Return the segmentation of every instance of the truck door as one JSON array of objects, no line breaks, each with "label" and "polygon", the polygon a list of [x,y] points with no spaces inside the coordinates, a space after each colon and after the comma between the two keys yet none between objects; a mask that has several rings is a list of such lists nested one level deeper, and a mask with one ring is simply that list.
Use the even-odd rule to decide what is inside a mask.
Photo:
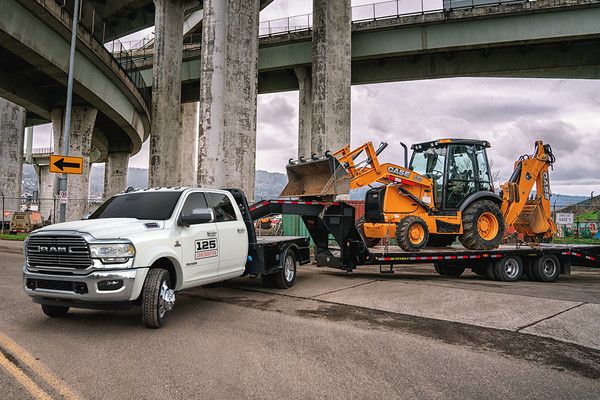
[{"label": "truck door", "polygon": [[213,210],[215,215],[215,221],[219,235],[219,247],[221,250],[219,275],[236,274],[240,274],[244,272],[248,251],[248,234],[239,209],[233,203],[229,195],[224,193],[206,192],[209,205]]},{"label": "truck door", "polygon": [[[183,268],[185,286],[190,286],[197,285],[199,281],[208,280],[218,276],[219,259],[220,251],[218,232],[215,222],[206,223],[191,225],[188,227],[180,227],[180,237],[182,249],[182,259],[184,263]],[[200,192],[192,192],[187,197],[181,210],[181,214],[188,215],[196,208],[208,208],[207,201],[204,193]]]}]

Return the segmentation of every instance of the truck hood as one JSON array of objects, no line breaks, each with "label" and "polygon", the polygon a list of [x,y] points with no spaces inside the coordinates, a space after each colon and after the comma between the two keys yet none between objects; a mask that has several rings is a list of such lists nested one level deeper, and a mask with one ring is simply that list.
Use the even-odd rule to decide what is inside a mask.
[{"label": "truck hood", "polygon": [[[41,232],[62,231],[75,231],[83,233],[87,233],[97,239],[116,239],[125,237],[132,234],[150,231],[164,228],[164,221],[146,220],[140,220],[133,218],[108,218],[104,219],[83,220],[55,224],[36,230],[35,233]],[[152,224],[152,226],[147,226],[147,224]]]}]

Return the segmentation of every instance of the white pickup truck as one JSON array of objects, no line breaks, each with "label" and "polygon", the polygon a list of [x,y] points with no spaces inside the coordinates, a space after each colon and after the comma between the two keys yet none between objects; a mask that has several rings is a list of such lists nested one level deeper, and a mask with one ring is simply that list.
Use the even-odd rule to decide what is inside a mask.
[{"label": "white pickup truck", "polygon": [[25,244],[26,261],[23,270],[24,291],[36,302],[41,304],[43,312],[50,317],[65,317],[70,307],[91,308],[114,308],[124,306],[141,305],[144,324],[151,328],[160,328],[164,323],[167,312],[173,308],[177,291],[246,275],[261,276],[265,285],[288,289],[295,283],[296,267],[310,261],[308,239],[303,237],[257,237],[246,198],[241,191],[191,188],[158,188],[140,190],[129,190],[106,201],[86,220],[56,224],[39,229],[29,236]]}]

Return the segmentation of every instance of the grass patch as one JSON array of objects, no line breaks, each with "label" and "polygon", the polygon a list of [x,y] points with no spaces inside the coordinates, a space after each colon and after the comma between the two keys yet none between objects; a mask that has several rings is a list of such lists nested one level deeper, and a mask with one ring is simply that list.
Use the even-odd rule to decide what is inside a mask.
[{"label": "grass patch", "polygon": [[16,234],[0,234],[0,240],[5,240],[24,241],[28,236],[28,234],[26,233],[20,233]]},{"label": "grass patch", "polygon": [[553,238],[553,239],[552,243],[561,244],[591,244],[600,245],[600,240],[591,238]]}]

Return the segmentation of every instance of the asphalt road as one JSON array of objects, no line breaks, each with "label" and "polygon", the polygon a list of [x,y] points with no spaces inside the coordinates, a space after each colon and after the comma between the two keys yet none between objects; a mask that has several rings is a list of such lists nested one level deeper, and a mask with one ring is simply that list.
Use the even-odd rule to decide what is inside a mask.
[{"label": "asphalt road", "polygon": [[[592,319],[584,329],[599,337],[600,326],[593,321],[600,314],[593,308],[600,303],[600,273],[580,272],[554,285],[521,282],[511,285],[484,281],[471,274],[461,279],[446,279],[418,267],[389,277],[371,269],[350,275],[310,267],[300,270],[296,287],[289,291],[263,290],[257,280],[241,279],[221,285],[181,292],[165,329],[149,330],[142,326],[139,310],[113,312],[74,310],[65,319],[50,319],[21,291],[20,270],[23,259],[20,254],[0,253],[0,387],[3,398],[59,398],[118,399],[225,398],[296,399],[511,398],[597,398],[600,391],[600,351],[584,337],[568,336],[563,332],[573,324]],[[563,327],[553,330],[542,327],[550,322]]]}]

